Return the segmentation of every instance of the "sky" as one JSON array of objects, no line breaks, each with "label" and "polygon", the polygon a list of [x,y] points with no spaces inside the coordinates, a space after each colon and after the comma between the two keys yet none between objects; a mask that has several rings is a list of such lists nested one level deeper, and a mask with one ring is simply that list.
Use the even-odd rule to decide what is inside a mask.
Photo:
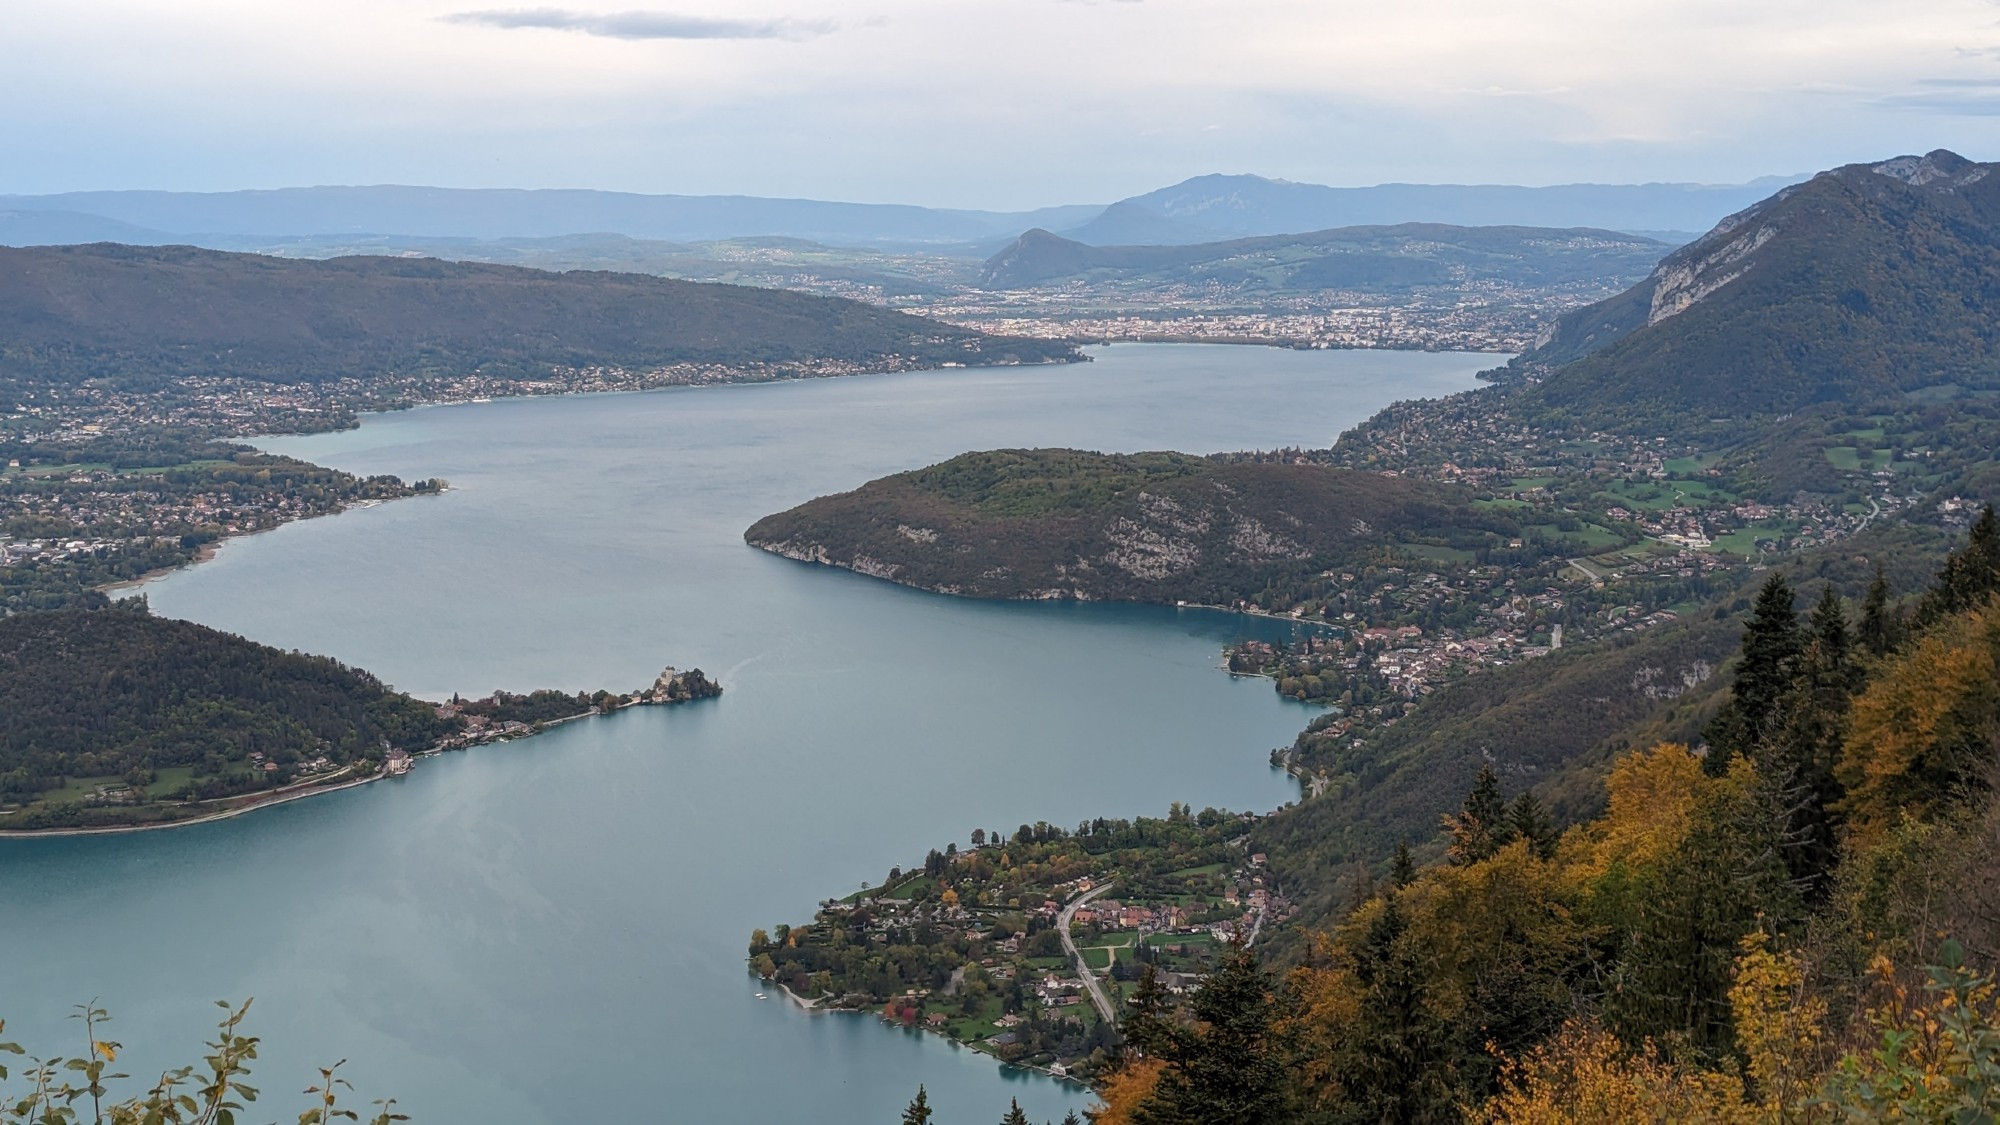
[{"label": "sky", "polygon": [[998,209],[1110,201],[1208,172],[1245,172],[1314,183],[1738,182],[1946,146],[1976,159],[2000,157],[2000,0],[679,0],[515,6],[491,0],[5,0],[0,43],[0,194],[131,187],[191,190],[380,183],[773,195]]}]

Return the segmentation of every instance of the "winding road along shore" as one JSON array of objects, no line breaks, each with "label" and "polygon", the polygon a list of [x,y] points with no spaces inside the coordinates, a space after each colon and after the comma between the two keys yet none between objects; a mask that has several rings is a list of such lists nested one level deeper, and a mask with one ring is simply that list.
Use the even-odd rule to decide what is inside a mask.
[{"label": "winding road along shore", "polygon": [[1092,899],[1111,889],[1112,884],[1107,882],[1077,896],[1064,906],[1058,918],[1058,930],[1064,948],[1102,1019],[1115,1026],[1117,1021],[1114,1008],[1072,938],[1070,928],[1075,912]]}]

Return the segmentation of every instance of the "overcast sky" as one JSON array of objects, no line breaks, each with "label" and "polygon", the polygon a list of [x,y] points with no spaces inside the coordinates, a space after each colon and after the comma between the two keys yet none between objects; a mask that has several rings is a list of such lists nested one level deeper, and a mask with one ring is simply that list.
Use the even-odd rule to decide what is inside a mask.
[{"label": "overcast sky", "polygon": [[784,195],[1006,209],[1115,199],[1210,171],[1243,172],[1344,186],[1385,182],[1737,181],[1946,146],[1978,159],[2000,157],[2000,4],[1989,0],[841,0],[688,0],[657,8],[576,0],[545,8],[475,0],[5,0],[0,31],[0,193],[143,187],[204,190],[334,183],[405,183]]}]

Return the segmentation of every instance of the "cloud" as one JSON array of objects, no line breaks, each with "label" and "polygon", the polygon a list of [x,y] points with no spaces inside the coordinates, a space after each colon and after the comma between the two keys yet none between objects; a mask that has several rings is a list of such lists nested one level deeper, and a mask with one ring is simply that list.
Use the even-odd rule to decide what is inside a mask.
[{"label": "cloud", "polygon": [[540,29],[574,31],[594,36],[631,40],[672,39],[691,40],[714,39],[800,39],[826,34],[838,29],[834,22],[787,19],[724,19],[645,10],[598,14],[555,8],[466,11],[443,16],[445,22],[505,29]]},{"label": "cloud", "polygon": [[2000,116],[2000,79],[1980,78],[1931,78],[1918,80],[1913,84],[1919,89],[1885,95],[1877,99],[1874,104],[1887,109],[1927,112],[1951,116],[1974,117]]}]

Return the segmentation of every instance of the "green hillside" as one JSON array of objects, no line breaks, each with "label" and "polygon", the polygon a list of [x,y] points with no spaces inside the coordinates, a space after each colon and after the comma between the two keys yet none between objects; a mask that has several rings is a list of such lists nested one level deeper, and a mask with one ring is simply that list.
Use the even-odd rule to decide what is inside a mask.
[{"label": "green hillside", "polygon": [[1092,246],[1037,229],[1026,233],[986,262],[978,281],[986,288],[1017,288],[1084,283],[1130,286],[1219,285],[1266,293],[1342,290],[1394,293],[1424,287],[1493,284],[1541,288],[1597,286],[1599,293],[1645,275],[1670,247],[1646,237],[1585,228],[1467,227],[1430,223],[1409,223],[1390,226],[1364,226],[1191,245],[1137,246]]},{"label": "green hillside", "polygon": [[1507,375],[1531,383],[1515,405],[1523,415],[1598,429],[1657,432],[1715,419],[1741,428],[1750,420],[1831,404],[1910,400],[1939,401],[2000,391],[2000,181],[1993,168],[1942,152],[1838,168],[1781,191],[1667,257],[1647,279],[1619,296],[1561,318],[1543,345],[1512,361]]},{"label": "green hillside", "polygon": [[293,382],[431,372],[545,374],[552,366],[650,368],[682,363],[738,365],[835,361],[867,366],[893,360],[924,365],[1067,361],[1077,354],[1062,342],[1002,339],[843,299],[605,272],[552,273],[518,267],[397,258],[282,259],[177,247],[98,245],[0,250],[0,387],[106,378],[131,388],[152,388],[187,375]]},{"label": "green hillside", "polygon": [[[329,769],[380,760],[390,748],[419,752],[460,726],[440,716],[433,705],[396,692],[369,674],[326,657],[284,652],[220,631],[123,607],[0,616],[0,805],[0,826],[37,828],[49,823],[100,823],[130,820],[126,807],[154,799],[216,798],[251,791],[307,770],[305,764],[324,757]],[[94,801],[99,786],[130,792],[101,806]]]},{"label": "green hillside", "polygon": [[1308,573],[1417,542],[1470,550],[1519,532],[1504,515],[1472,506],[1456,489],[1313,465],[1226,463],[1175,453],[1116,455],[1042,448],[969,453],[928,468],[877,480],[849,493],[824,497],[761,520],[744,534],[750,544],[789,557],[840,566],[912,586],[975,597],[1234,603],[1279,575]]}]

